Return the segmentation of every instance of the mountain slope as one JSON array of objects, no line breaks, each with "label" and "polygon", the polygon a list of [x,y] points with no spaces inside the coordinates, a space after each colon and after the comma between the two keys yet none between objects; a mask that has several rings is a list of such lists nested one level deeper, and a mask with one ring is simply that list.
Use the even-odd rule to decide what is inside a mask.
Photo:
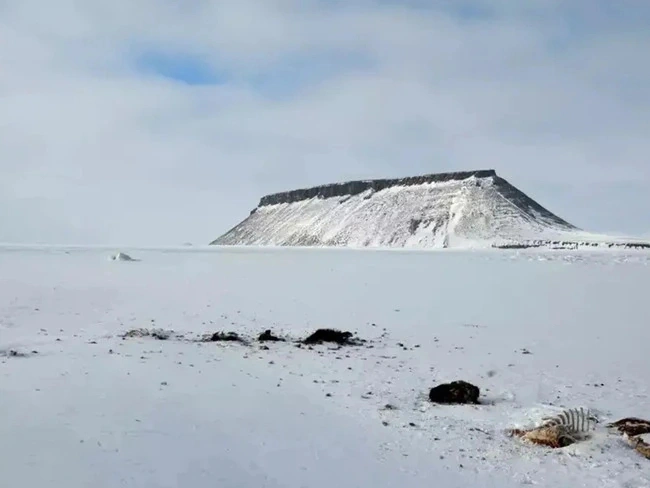
[{"label": "mountain slope", "polygon": [[401,179],[360,181],[334,184],[269,195],[262,198],[259,205],[245,220],[212,243],[218,245],[331,246],[358,247],[396,247],[417,248],[478,247],[508,245],[536,245],[540,242],[607,242],[609,238],[582,233],[579,229],[543,207],[496,174],[494,170],[436,174]]}]

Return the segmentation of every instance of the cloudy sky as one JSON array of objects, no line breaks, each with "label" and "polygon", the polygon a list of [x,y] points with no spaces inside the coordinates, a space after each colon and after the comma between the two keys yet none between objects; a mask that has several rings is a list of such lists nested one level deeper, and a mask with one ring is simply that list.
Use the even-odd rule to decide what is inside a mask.
[{"label": "cloudy sky", "polygon": [[207,243],[244,218],[264,193],[342,180],[490,168],[567,220],[585,229],[641,235],[650,231],[650,2],[639,0],[207,0],[0,0],[0,241],[24,242],[162,244]]}]

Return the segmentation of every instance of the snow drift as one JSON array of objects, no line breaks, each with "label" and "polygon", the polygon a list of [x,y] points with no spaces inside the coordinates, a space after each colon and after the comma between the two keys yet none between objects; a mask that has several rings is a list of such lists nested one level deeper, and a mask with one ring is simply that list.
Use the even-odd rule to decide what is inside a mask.
[{"label": "snow drift", "polygon": [[125,262],[138,261],[127,254],[126,253],[118,252],[118,253],[111,256],[111,260],[118,261],[127,261]]},{"label": "snow drift", "polygon": [[548,210],[489,169],[469,172],[445,173],[398,179],[369,180],[338,183],[265,196],[245,220],[210,244],[217,245],[330,246],[355,247],[430,248],[465,247],[575,247],[583,245],[630,246],[650,247],[643,243],[586,233]]}]

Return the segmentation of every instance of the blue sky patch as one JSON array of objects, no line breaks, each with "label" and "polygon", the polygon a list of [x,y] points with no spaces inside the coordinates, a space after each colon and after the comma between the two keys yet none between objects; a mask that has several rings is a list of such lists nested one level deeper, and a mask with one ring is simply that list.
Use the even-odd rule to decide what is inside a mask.
[{"label": "blue sky patch", "polygon": [[190,85],[197,85],[220,84],[227,80],[227,76],[223,73],[219,73],[208,63],[195,56],[186,54],[175,54],[156,51],[149,51],[138,56],[136,60],[136,65],[139,70],[148,74],[152,74]]},{"label": "blue sky patch", "polygon": [[172,80],[189,85],[214,85],[228,82],[246,85],[266,96],[273,98],[291,97],[305,88],[317,85],[329,79],[349,73],[366,71],[374,66],[374,62],[364,53],[324,50],[288,55],[267,66],[255,73],[250,73],[243,76],[227,69],[219,70],[199,57],[187,54],[171,53],[158,50],[145,50],[135,57],[135,66],[139,72]]}]

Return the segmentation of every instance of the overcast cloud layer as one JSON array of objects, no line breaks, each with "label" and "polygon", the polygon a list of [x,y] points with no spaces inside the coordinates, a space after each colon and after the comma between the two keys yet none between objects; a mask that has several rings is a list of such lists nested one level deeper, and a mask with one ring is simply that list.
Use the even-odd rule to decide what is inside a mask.
[{"label": "overcast cloud layer", "polygon": [[490,168],[562,217],[585,229],[640,235],[650,231],[650,62],[650,3],[641,1],[577,0],[478,1],[394,0],[96,0],[0,0],[0,241],[28,242],[162,244],[207,243],[244,218],[263,194],[342,180]]}]

